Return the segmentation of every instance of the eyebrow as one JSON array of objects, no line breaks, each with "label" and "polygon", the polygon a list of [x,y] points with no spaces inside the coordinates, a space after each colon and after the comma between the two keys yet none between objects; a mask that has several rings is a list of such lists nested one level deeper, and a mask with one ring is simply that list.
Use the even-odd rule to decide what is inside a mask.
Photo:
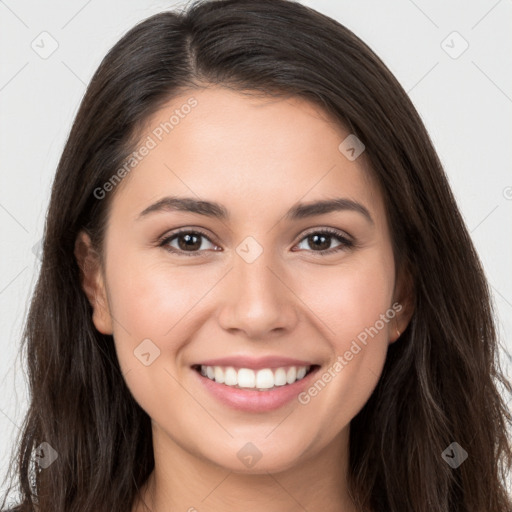
[{"label": "eyebrow", "polygon": [[[158,212],[182,211],[206,216],[223,220],[228,220],[230,217],[228,210],[222,205],[215,202],[186,197],[181,197],[171,196],[163,198],[149,206],[140,213],[137,219],[141,219],[151,213]],[[337,211],[354,211],[360,213],[372,224],[374,223],[369,211],[365,206],[355,201],[345,198],[335,198],[333,199],[323,200],[307,203],[298,204],[289,209],[284,218],[292,221],[329,213]]]}]

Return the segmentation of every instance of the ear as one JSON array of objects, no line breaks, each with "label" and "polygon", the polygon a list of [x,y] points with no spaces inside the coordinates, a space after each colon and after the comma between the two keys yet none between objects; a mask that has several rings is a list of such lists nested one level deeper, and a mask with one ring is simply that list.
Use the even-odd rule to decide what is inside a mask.
[{"label": "ear", "polygon": [[390,322],[390,338],[389,343],[393,343],[398,340],[409,324],[414,311],[415,297],[413,279],[410,270],[404,267],[398,276],[393,301],[393,309],[396,314],[394,320]]},{"label": "ear", "polygon": [[81,286],[89,301],[93,309],[92,320],[97,330],[104,334],[112,334],[112,321],[108,304],[105,284],[99,255],[93,246],[89,236],[85,231],[80,231],[76,239],[74,252],[80,271],[80,276]]}]

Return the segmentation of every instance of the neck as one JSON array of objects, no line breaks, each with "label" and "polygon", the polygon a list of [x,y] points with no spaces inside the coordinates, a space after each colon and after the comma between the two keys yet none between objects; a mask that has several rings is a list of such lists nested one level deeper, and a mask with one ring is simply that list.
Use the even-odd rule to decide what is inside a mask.
[{"label": "neck", "polygon": [[348,464],[348,444],[349,426],[345,429],[327,446],[310,457],[305,456],[293,466],[279,472],[239,473],[221,467],[181,448],[161,430],[154,426],[153,433],[155,468],[141,490],[139,499],[132,512],[166,512],[170,510],[197,512],[204,510],[211,512],[233,512],[241,510],[245,512],[302,512],[306,509],[310,512],[357,512],[347,490],[346,479]]}]

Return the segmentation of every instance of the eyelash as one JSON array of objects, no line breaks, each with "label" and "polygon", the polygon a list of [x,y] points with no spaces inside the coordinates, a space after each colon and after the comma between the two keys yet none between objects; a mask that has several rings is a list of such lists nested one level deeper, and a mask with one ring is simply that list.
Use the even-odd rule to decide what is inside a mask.
[{"label": "eyelash", "polygon": [[[337,239],[340,243],[340,245],[334,248],[317,251],[310,251],[322,256],[339,252],[340,251],[349,249],[355,246],[355,243],[343,236],[336,230],[329,228],[323,228],[315,231],[311,231],[305,234],[299,241],[299,243],[312,235],[318,234],[323,235],[328,235]],[[211,243],[215,245],[206,234],[197,230],[183,229],[175,232],[159,241],[159,246],[170,252],[179,256],[194,256],[205,257],[204,250],[196,251],[184,251],[169,247],[168,244],[181,234],[199,235],[205,238]]]}]

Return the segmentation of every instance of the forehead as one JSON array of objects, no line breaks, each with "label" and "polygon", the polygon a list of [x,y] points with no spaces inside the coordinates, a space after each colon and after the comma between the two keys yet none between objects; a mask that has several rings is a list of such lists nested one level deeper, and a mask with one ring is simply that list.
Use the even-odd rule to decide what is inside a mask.
[{"label": "forehead", "polygon": [[131,217],[143,210],[149,203],[167,195],[185,195],[218,202],[226,205],[230,213],[252,218],[275,214],[294,203],[342,196],[363,202],[379,217],[383,214],[383,207],[378,190],[371,176],[368,162],[364,153],[351,162],[338,147],[351,133],[314,104],[298,97],[278,98],[256,96],[233,91],[222,87],[188,90],[175,97],[148,119],[135,150],[138,154],[137,160],[115,192],[114,207]]}]

